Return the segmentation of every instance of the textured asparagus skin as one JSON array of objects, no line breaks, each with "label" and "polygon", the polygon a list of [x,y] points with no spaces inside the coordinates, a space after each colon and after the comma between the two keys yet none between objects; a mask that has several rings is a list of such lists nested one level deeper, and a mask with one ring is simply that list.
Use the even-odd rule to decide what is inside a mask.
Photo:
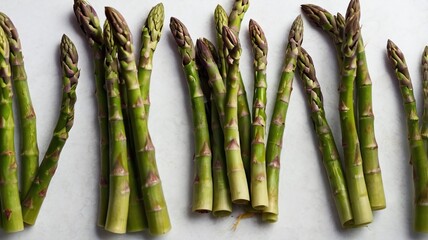
[{"label": "textured asparagus skin", "polygon": [[386,204],[382,176],[378,156],[378,147],[375,135],[374,117],[372,103],[372,82],[369,74],[365,51],[364,43],[361,36],[359,37],[357,51],[357,69],[356,82],[357,102],[358,134],[361,145],[361,153],[363,162],[364,176],[372,210],[378,210],[386,208]]},{"label": "textured asparagus skin", "polygon": [[13,95],[11,79],[11,68],[9,62],[10,49],[6,33],[0,27],[0,114],[1,118],[0,125],[0,178],[2,180],[0,183],[0,208],[1,212],[2,226],[5,232],[15,232],[22,231],[24,228],[22,217],[19,193],[18,182],[17,165],[15,156],[14,139],[14,120],[12,104],[12,99]]},{"label": "textured asparagus skin", "polygon": [[138,131],[139,134],[133,134],[133,138],[138,169],[140,176],[145,209],[150,233],[154,235],[164,234],[171,229],[171,225],[167,207],[162,188],[161,181],[157,167],[155,157],[154,147],[149,134],[146,115],[137,74],[137,68],[134,57],[134,48],[130,31],[128,26],[122,15],[116,10],[110,7],[105,7],[106,16],[112,28],[115,41],[118,47],[118,55],[120,68],[122,72],[122,76],[126,83],[127,91],[127,96],[131,126],[134,131]]},{"label": "textured asparagus skin", "polygon": [[104,50],[103,35],[101,26],[96,12],[89,3],[84,0],[74,0],[74,4],[73,7],[76,19],[89,44],[92,49],[93,53],[95,85],[95,93],[97,101],[99,135],[100,139],[100,179],[99,183],[100,191],[99,197],[98,226],[104,227],[107,213],[109,189],[109,152],[108,146],[109,142],[108,129],[108,119],[107,98],[105,89],[104,66]]},{"label": "textured asparagus skin", "polygon": [[364,174],[360,149],[360,143],[358,137],[355,119],[354,102],[354,87],[357,69],[357,54],[358,40],[360,36],[359,13],[359,5],[358,1],[352,0],[349,4],[346,16],[344,41],[342,46],[343,62],[341,72],[341,79],[339,89],[339,104],[338,108],[340,115],[340,121],[342,133],[342,143],[344,154],[345,169],[349,194],[354,221],[354,226],[359,226],[367,224],[371,222],[373,218],[370,203],[364,178]]},{"label": "textured asparagus skin", "polygon": [[407,124],[408,137],[410,153],[410,162],[413,169],[414,191],[414,229],[418,232],[428,232],[428,162],[428,158],[425,149],[419,126],[419,121],[412,83],[407,65],[405,60],[404,55],[397,45],[388,39],[387,48],[388,57],[395,72],[398,82],[402,98]]},{"label": "textured asparagus skin", "polygon": [[251,136],[251,189],[251,199],[252,207],[257,210],[263,210],[268,207],[269,202],[268,198],[266,176],[266,152],[265,143],[266,107],[267,99],[266,92],[267,86],[266,75],[268,44],[264,33],[259,24],[255,20],[250,20],[249,27],[250,36],[254,58],[254,85],[253,108]]},{"label": "textured asparagus skin", "polygon": [[210,140],[207,120],[204,102],[204,95],[202,91],[199,76],[197,72],[197,67],[195,61],[195,50],[193,42],[189,34],[187,29],[182,22],[175,18],[171,18],[170,26],[171,32],[175,39],[182,61],[183,68],[187,81],[191,100],[195,138],[195,169],[192,204],[192,211],[203,212],[212,211],[213,192],[212,173],[211,165],[212,157]]},{"label": "textured asparagus skin", "polygon": [[223,43],[222,34],[223,28],[224,26],[228,26],[228,18],[227,14],[225,10],[221,5],[217,5],[217,6],[214,12],[214,18],[216,30],[216,38],[217,42],[218,52],[219,62],[220,60],[219,68],[223,81],[225,81],[227,77],[227,63],[225,57],[227,53],[227,49],[224,48]]},{"label": "textured asparagus skin", "polygon": [[106,20],[104,27],[105,59],[104,64],[106,84],[108,109],[109,114],[108,118],[109,122],[108,128],[109,132],[109,155],[110,163],[109,196],[109,201],[105,226],[105,230],[115,233],[126,233],[130,194],[129,178],[128,161],[127,142],[122,112],[120,97],[118,71],[117,52],[110,26]]},{"label": "textured asparagus skin", "polygon": [[300,15],[293,22],[288,38],[288,43],[285,52],[283,67],[275,101],[275,106],[272,115],[266,147],[267,184],[268,189],[269,205],[263,212],[262,217],[262,221],[276,222],[278,218],[278,202],[280,159],[282,147],[282,140],[284,132],[287,112],[292,90],[292,86],[296,64],[300,46],[303,40],[303,22]]},{"label": "textured asparagus skin", "polygon": [[76,101],[76,88],[80,72],[77,65],[78,63],[78,56],[77,51],[72,41],[65,35],[63,35],[60,48],[61,52],[60,57],[62,73],[63,91],[61,107],[59,116],[51,141],[44,157],[40,165],[36,176],[26,196],[22,201],[22,207],[23,221],[28,224],[33,225],[36,220],[41,207],[47,193],[48,188],[58,166],[59,157],[68,137],[74,121],[74,105]]},{"label": "textured asparagus skin", "polygon": [[423,54],[421,63],[423,79],[422,86],[423,84],[423,111],[421,129],[421,135],[424,141],[424,143],[426,151],[428,151],[428,46],[425,46]]},{"label": "textured asparagus skin", "polygon": [[7,36],[10,48],[10,61],[12,74],[13,88],[16,94],[18,109],[18,117],[21,131],[20,144],[20,160],[21,164],[20,169],[20,178],[21,188],[20,195],[22,199],[28,191],[36,174],[38,167],[39,152],[37,142],[36,115],[32,103],[27,81],[27,77],[24,65],[24,61],[20,39],[16,28],[8,16],[3,13],[0,13],[0,24]]},{"label": "textured asparagus skin", "polygon": [[314,130],[318,138],[320,151],[322,155],[323,162],[329,181],[332,194],[339,217],[340,222],[343,227],[350,226],[352,225],[352,213],[347,190],[345,178],[340,158],[332,132],[326,118],[323,101],[323,97],[319,83],[316,77],[316,74],[312,59],[308,53],[302,48],[298,58],[297,66],[301,81],[305,91],[312,122],[313,124]]}]

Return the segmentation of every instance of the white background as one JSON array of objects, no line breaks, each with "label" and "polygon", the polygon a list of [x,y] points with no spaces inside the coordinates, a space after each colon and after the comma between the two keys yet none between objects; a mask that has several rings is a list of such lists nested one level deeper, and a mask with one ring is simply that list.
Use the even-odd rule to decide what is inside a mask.
[{"label": "white background", "polygon": [[[387,201],[387,209],[374,213],[374,222],[366,227],[344,230],[340,227],[318,151],[301,85],[295,81],[287,118],[283,147],[280,192],[280,220],[274,224],[266,224],[255,218],[243,220],[237,231],[233,232],[231,227],[240,211],[236,211],[229,217],[217,219],[210,216],[190,213],[193,143],[190,104],[187,88],[176,47],[169,30],[169,18],[174,15],[186,24],[194,40],[202,35],[214,40],[213,11],[219,2],[229,13],[233,0],[164,0],[166,17],[163,34],[155,55],[151,91],[150,131],[157,150],[157,160],[173,226],[172,231],[160,239],[334,239],[405,239],[422,237],[412,232],[412,185],[406,126],[398,86],[386,56],[386,43],[388,38],[392,39],[406,55],[420,109],[422,104],[420,61],[424,46],[428,43],[427,24],[428,2],[420,0],[390,0],[374,1],[362,0],[362,25],[370,71],[373,82],[373,92],[376,133]],[[0,231],[0,239],[133,239],[149,238],[148,233],[129,234],[121,236],[108,233],[96,227],[99,163],[96,109],[91,51],[76,22],[72,9],[73,1],[29,1],[2,0],[1,10],[13,20],[21,36],[30,89],[37,116],[38,137],[41,156],[45,153],[58,115],[61,92],[58,45],[64,32],[74,41],[78,49],[81,72],[77,93],[75,123],[62,154],[57,172],[51,184],[36,224],[17,234],[6,234]],[[266,0],[260,1],[253,0],[242,25],[241,38],[243,50],[241,69],[250,99],[253,86],[252,65],[247,26],[250,18],[256,19],[264,29],[269,43],[268,70],[268,117],[272,111],[288,32],[294,18],[301,13],[299,6],[307,1]],[[336,142],[340,145],[340,129],[337,109],[338,95],[337,91],[338,73],[333,46],[329,38],[304,18],[305,34],[303,45],[313,57],[324,95],[328,119],[336,137]],[[107,5],[115,7],[125,16],[135,37],[135,42],[139,44],[139,31],[149,11],[158,1],[120,0],[98,1],[92,0],[101,21],[105,20],[103,7]],[[311,0],[315,4],[319,4],[333,13],[345,13],[347,1]]]}]

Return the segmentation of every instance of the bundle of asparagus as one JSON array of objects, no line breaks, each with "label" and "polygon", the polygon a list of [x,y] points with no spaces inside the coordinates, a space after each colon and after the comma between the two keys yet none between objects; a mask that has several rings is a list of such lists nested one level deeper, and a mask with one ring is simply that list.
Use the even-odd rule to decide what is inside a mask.
[{"label": "bundle of asparagus", "polygon": [[420,129],[419,125],[419,121],[413,87],[408,68],[403,54],[399,48],[390,40],[388,40],[387,47],[387,54],[396,75],[401,93],[403,103],[406,117],[410,155],[410,163],[413,169],[414,191],[414,206],[413,223],[415,231],[420,232],[428,233],[428,185],[428,168],[427,145],[426,131],[427,127],[426,123],[428,99],[427,97],[428,75],[427,67],[428,65],[428,47],[425,47],[422,58],[424,109]]},{"label": "bundle of asparagus", "polygon": [[[63,95],[59,118],[48,149],[39,167],[39,154],[37,142],[36,118],[29,91],[23,58],[21,43],[17,30],[9,17],[3,13],[0,13],[0,79],[2,83],[0,93],[0,106],[2,117],[2,123],[0,127],[0,138],[3,139],[0,144],[0,151],[4,154],[0,154],[0,176],[1,180],[0,187],[1,226],[5,232],[16,232],[24,230],[24,223],[34,225],[51,181],[57,167],[61,151],[68,137],[69,132],[73,126],[74,112],[74,106],[76,99],[76,89],[79,73],[77,65],[78,57],[75,46],[67,36],[63,35],[60,46],[61,54],[60,62],[63,76]],[[14,97],[16,97],[20,131],[20,161],[17,165],[15,153],[14,138],[14,115],[12,103]],[[18,186],[18,164],[20,165],[20,177],[21,187]]]},{"label": "bundle of asparagus", "polygon": [[[337,51],[337,57],[340,73],[339,94],[340,92],[339,106],[342,134],[342,143],[344,154],[346,185],[343,177],[342,170],[333,137],[330,133],[327,121],[323,118],[323,114],[321,91],[315,78],[315,73],[309,55],[303,51],[299,61],[300,73],[307,93],[315,129],[319,137],[324,161],[330,161],[335,164],[336,173],[332,176],[333,166],[326,166],[326,170],[329,177],[339,216],[342,226],[359,226],[369,224],[372,220],[372,211],[384,209],[386,205],[382,180],[378,157],[378,149],[374,132],[374,116],[372,108],[372,85],[368,70],[363,41],[361,36],[360,17],[360,5],[359,0],[351,0],[348,7],[345,18],[339,13],[335,16],[319,6],[309,4],[301,6],[303,11],[315,25],[323,29],[330,36],[334,43]],[[334,153],[330,156],[326,156],[325,151]],[[323,126],[322,135],[321,134],[320,126]],[[355,113],[353,107],[358,108]],[[354,83],[356,87],[354,94]]]},{"label": "bundle of asparagus", "polygon": [[133,40],[126,21],[118,11],[110,7],[104,8],[107,19],[102,30],[95,10],[85,0],[74,0],[74,9],[76,18],[93,51],[100,137],[100,191],[98,225],[113,233],[137,232],[148,228],[151,234],[155,235],[164,234],[171,229],[170,221],[155,158],[155,150],[148,130],[148,118],[150,106],[149,95],[151,73],[154,52],[160,39],[164,18],[164,9],[161,3],[152,8],[148,15],[141,32],[141,46],[138,67],[135,60]]},{"label": "bundle of asparagus", "polygon": [[185,25],[173,16],[170,23],[171,32],[177,44],[191,99],[195,137],[195,169],[193,187],[192,211],[201,213],[212,212],[214,216],[220,217],[229,215],[232,211],[232,203],[248,205],[247,210],[262,213],[263,221],[276,222],[278,217],[278,188],[281,145],[285,124],[285,119],[291,92],[296,62],[302,40],[303,24],[300,15],[294,22],[290,31],[288,43],[285,54],[285,60],[274,111],[267,142],[265,138],[266,126],[266,95],[267,41],[261,27],[253,19],[248,23],[254,58],[254,88],[253,111],[251,116],[244,84],[239,67],[239,62],[242,50],[240,45],[239,34],[241,23],[249,6],[249,0],[236,0],[229,16],[219,4],[214,11],[217,47],[205,38],[198,39],[195,46]]}]

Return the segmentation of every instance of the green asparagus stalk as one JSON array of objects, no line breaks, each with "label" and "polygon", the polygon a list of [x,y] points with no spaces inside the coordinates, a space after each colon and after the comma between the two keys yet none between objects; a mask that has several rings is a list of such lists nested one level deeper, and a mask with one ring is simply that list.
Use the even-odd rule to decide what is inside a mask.
[{"label": "green asparagus stalk", "polygon": [[213,186],[211,170],[211,162],[212,158],[207,120],[204,105],[204,96],[202,91],[195,61],[195,51],[193,43],[187,29],[182,22],[177,19],[172,17],[170,23],[171,32],[176,41],[181,58],[184,72],[187,80],[192,107],[194,128],[195,130],[195,169],[192,206],[192,211],[201,212],[205,212],[212,211],[213,191]]},{"label": "green asparagus stalk", "polygon": [[223,29],[224,26],[228,26],[228,18],[227,14],[225,10],[221,5],[217,5],[217,6],[214,13],[214,18],[216,30],[216,37],[218,49],[218,54],[220,63],[219,68],[223,81],[225,81],[227,77],[227,63],[225,57],[225,50],[226,50],[223,45],[222,33]]},{"label": "green asparagus stalk", "polygon": [[75,0],[73,8],[77,20],[93,52],[94,69],[96,96],[97,101],[99,134],[100,140],[100,177],[99,186],[100,188],[98,218],[97,223],[99,227],[104,227],[105,225],[107,213],[109,190],[109,151],[108,146],[109,142],[108,127],[108,115],[107,98],[105,89],[104,66],[104,51],[102,29],[96,12],[89,3],[84,0]]},{"label": "green asparagus stalk", "polygon": [[276,222],[278,218],[278,202],[280,159],[282,147],[282,141],[285,127],[286,117],[292,89],[292,86],[296,64],[300,46],[303,40],[303,22],[300,14],[293,22],[288,38],[288,43],[285,51],[285,55],[281,77],[278,89],[271,121],[269,131],[266,147],[267,184],[268,189],[269,205],[263,212],[262,217],[262,221],[272,222]]},{"label": "green asparagus stalk", "polygon": [[364,174],[360,149],[360,145],[358,137],[354,114],[354,86],[357,69],[357,54],[358,40],[360,36],[360,30],[359,19],[360,17],[358,0],[352,0],[349,4],[346,16],[344,41],[342,51],[344,57],[341,72],[341,79],[339,89],[340,101],[339,106],[340,120],[342,132],[342,144],[344,152],[344,160],[349,194],[354,221],[354,226],[366,225],[372,221],[372,213],[370,203],[364,178]]},{"label": "green asparagus stalk", "polygon": [[428,151],[428,46],[426,46],[423,53],[421,67],[422,65],[423,85],[423,110],[421,131],[421,135],[424,141],[424,143],[426,151]]},{"label": "green asparagus stalk", "polygon": [[254,85],[253,110],[251,136],[252,141],[251,146],[251,199],[252,207],[257,210],[263,210],[268,207],[269,202],[268,198],[266,176],[266,152],[265,145],[266,105],[267,101],[266,96],[266,90],[267,86],[266,75],[267,59],[268,45],[263,31],[257,22],[251,19],[249,23],[249,30],[254,60]]},{"label": "green asparagus stalk", "polygon": [[226,159],[227,167],[227,173],[229,181],[231,194],[232,202],[238,204],[245,204],[249,203],[250,199],[246,174],[241,153],[240,138],[238,123],[238,94],[240,85],[239,84],[239,61],[241,54],[241,49],[238,37],[234,33],[230,28],[223,26],[223,40],[225,48],[228,50],[226,57],[228,63],[227,90],[225,105],[224,130]]},{"label": "green asparagus stalk", "polygon": [[128,159],[125,128],[124,125],[120,98],[118,74],[117,51],[108,21],[105,21],[104,28],[104,37],[105,59],[104,64],[106,84],[108,109],[109,115],[108,117],[109,121],[108,127],[110,139],[109,140],[110,177],[109,182],[109,201],[105,229],[114,233],[126,233],[129,204],[130,189],[129,184]]},{"label": "green asparagus stalk", "polygon": [[24,228],[20,202],[18,182],[17,167],[14,144],[14,121],[12,103],[12,99],[13,95],[11,79],[11,67],[9,63],[10,50],[7,35],[0,27],[0,112],[1,119],[0,130],[0,152],[3,154],[0,154],[0,206],[3,231],[10,232],[15,232],[22,231]]},{"label": "green asparagus stalk", "polygon": [[60,114],[50,143],[48,149],[40,166],[36,176],[26,196],[22,202],[22,209],[23,219],[25,223],[32,225],[34,224],[46,195],[50,183],[58,166],[58,161],[62,150],[69,136],[69,132],[73,126],[74,114],[74,105],[76,101],[76,88],[80,72],[78,69],[78,56],[77,51],[72,41],[65,35],[62,36],[60,50],[61,52],[60,57],[62,73],[63,91]]},{"label": "green asparagus stalk", "polygon": [[381,170],[378,157],[378,146],[375,136],[374,117],[372,103],[372,84],[368,69],[368,67],[365,52],[365,47],[361,36],[359,37],[357,51],[357,70],[356,81],[357,103],[358,109],[357,113],[358,123],[358,136],[361,143],[361,151],[364,173],[364,177],[366,184],[372,210],[378,210],[386,208],[386,203],[382,178]]},{"label": "green asparagus stalk", "polygon": [[[212,167],[213,175],[213,207],[212,214],[217,217],[222,217],[230,215],[232,211],[232,205],[229,188],[225,158],[224,141],[224,136],[222,128],[224,116],[224,99],[226,92],[226,90],[220,74],[218,66],[221,66],[221,63],[215,64],[216,60],[216,51],[211,43],[206,39],[198,39],[196,44],[197,50],[197,55],[201,65],[206,71],[207,79],[200,79],[207,81],[211,88],[211,129],[211,139],[213,159]],[[218,108],[220,107],[223,117],[220,117]]]},{"label": "green asparagus stalk", "polygon": [[401,92],[407,123],[408,136],[410,152],[410,162],[413,169],[414,191],[414,229],[418,232],[428,232],[428,164],[428,160],[420,130],[415,97],[409,71],[402,51],[390,40],[388,40],[387,47],[388,58],[389,58],[398,80],[399,86]]},{"label": "green asparagus stalk", "polygon": [[[126,83],[127,91],[127,97],[129,109],[129,114],[132,130],[139,134],[133,134],[134,145],[138,169],[142,187],[142,191],[149,230],[151,234],[156,235],[164,234],[171,229],[171,225],[167,207],[162,188],[161,181],[157,167],[155,157],[155,150],[148,131],[147,118],[141,94],[137,73],[137,68],[134,57],[134,48],[130,31],[128,26],[122,15],[116,10],[110,7],[106,7],[105,12],[113,33],[118,49],[118,55],[121,73]],[[144,151],[139,150],[144,149]]]},{"label": "green asparagus stalk", "polygon": [[160,39],[164,21],[164,8],[162,3],[159,3],[151,9],[144,25],[142,28],[141,39],[142,45],[140,51],[140,56],[138,68],[138,77],[141,89],[141,93],[145,107],[146,115],[149,116],[150,100],[149,94],[150,84],[150,79],[153,66],[153,58],[154,52],[158,43]]},{"label": "green asparagus stalk", "polygon": [[324,108],[323,97],[319,83],[317,79],[314,65],[311,57],[302,47],[297,62],[298,71],[305,91],[314,129],[319,141],[319,148],[322,155],[323,162],[330,184],[332,194],[339,217],[342,226],[352,226],[352,213],[346,186],[345,176],[344,176],[340,158],[332,132],[326,118]]},{"label": "green asparagus stalk", "polygon": [[[238,74],[239,79],[238,100],[238,124],[239,128],[240,144],[242,158],[248,182],[249,181],[251,176],[250,169],[251,145],[251,119],[250,110],[248,102],[245,88],[244,83],[239,69],[238,67],[239,76]],[[239,38],[240,27],[245,14],[249,7],[249,0],[235,0],[233,7],[228,19],[228,25],[237,37]]]},{"label": "green asparagus stalk", "polygon": [[16,28],[8,16],[3,13],[0,13],[0,24],[7,36],[10,48],[10,61],[12,73],[13,87],[17,97],[18,115],[21,132],[20,145],[21,167],[20,165],[21,198],[25,197],[37,172],[39,153],[37,142],[36,117],[32,103],[27,81],[27,77],[25,69],[20,39]]}]

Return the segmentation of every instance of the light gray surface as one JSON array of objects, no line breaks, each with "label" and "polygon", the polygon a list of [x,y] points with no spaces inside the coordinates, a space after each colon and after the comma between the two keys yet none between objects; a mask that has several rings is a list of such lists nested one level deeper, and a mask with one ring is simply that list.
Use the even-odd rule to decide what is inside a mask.
[{"label": "light gray surface", "polygon": [[[406,136],[406,129],[398,87],[386,58],[386,41],[390,37],[405,53],[413,79],[418,106],[422,106],[420,63],[421,54],[427,41],[428,3],[421,0],[409,1],[393,0],[372,1],[362,0],[362,25],[370,71],[373,82],[374,107],[376,132],[387,200],[387,209],[374,214],[374,223],[359,229],[341,230],[337,221],[337,217],[313,134],[301,85],[295,82],[288,114],[283,145],[280,191],[280,220],[274,224],[264,224],[257,218],[243,220],[235,233],[231,227],[240,211],[235,211],[231,217],[216,220],[209,215],[192,214],[190,210],[193,143],[190,103],[175,44],[169,31],[169,18],[174,15],[186,24],[194,40],[198,37],[205,36],[214,39],[212,14],[216,4],[220,3],[230,12],[233,0],[202,1],[190,0],[164,0],[166,19],[162,38],[155,54],[151,91],[151,102],[150,129],[157,152],[157,159],[173,227],[171,232],[160,239],[311,239],[315,238],[334,239],[406,239],[420,236],[413,234],[411,230],[412,187]],[[10,234],[0,233],[1,239],[139,239],[148,237],[148,233],[121,236],[107,233],[96,227],[98,192],[98,136],[96,118],[96,110],[90,50],[75,20],[71,0],[63,1],[23,1],[3,0],[1,10],[9,16],[18,28],[22,41],[29,84],[35,109],[37,114],[38,137],[41,156],[45,152],[55,123],[60,102],[61,88],[58,45],[62,34],[66,33],[75,42],[79,53],[81,76],[77,91],[78,99],[76,104],[75,123],[61,157],[58,169],[53,180],[36,224],[20,233]],[[292,22],[300,12],[300,5],[308,1],[253,0],[244,20],[241,35],[243,50],[241,69],[250,99],[252,99],[252,65],[247,26],[250,18],[256,19],[264,29],[269,43],[268,70],[268,117],[272,111],[287,35]],[[304,18],[305,28],[304,46],[313,57],[325,99],[327,115],[338,143],[340,143],[340,129],[337,108],[338,95],[337,90],[338,73],[333,48],[330,40]],[[159,1],[124,0],[91,1],[103,22],[103,5],[113,6],[123,13],[135,37],[135,42],[139,43],[139,31],[148,12]],[[310,0],[333,12],[345,12],[348,1]]]}]

